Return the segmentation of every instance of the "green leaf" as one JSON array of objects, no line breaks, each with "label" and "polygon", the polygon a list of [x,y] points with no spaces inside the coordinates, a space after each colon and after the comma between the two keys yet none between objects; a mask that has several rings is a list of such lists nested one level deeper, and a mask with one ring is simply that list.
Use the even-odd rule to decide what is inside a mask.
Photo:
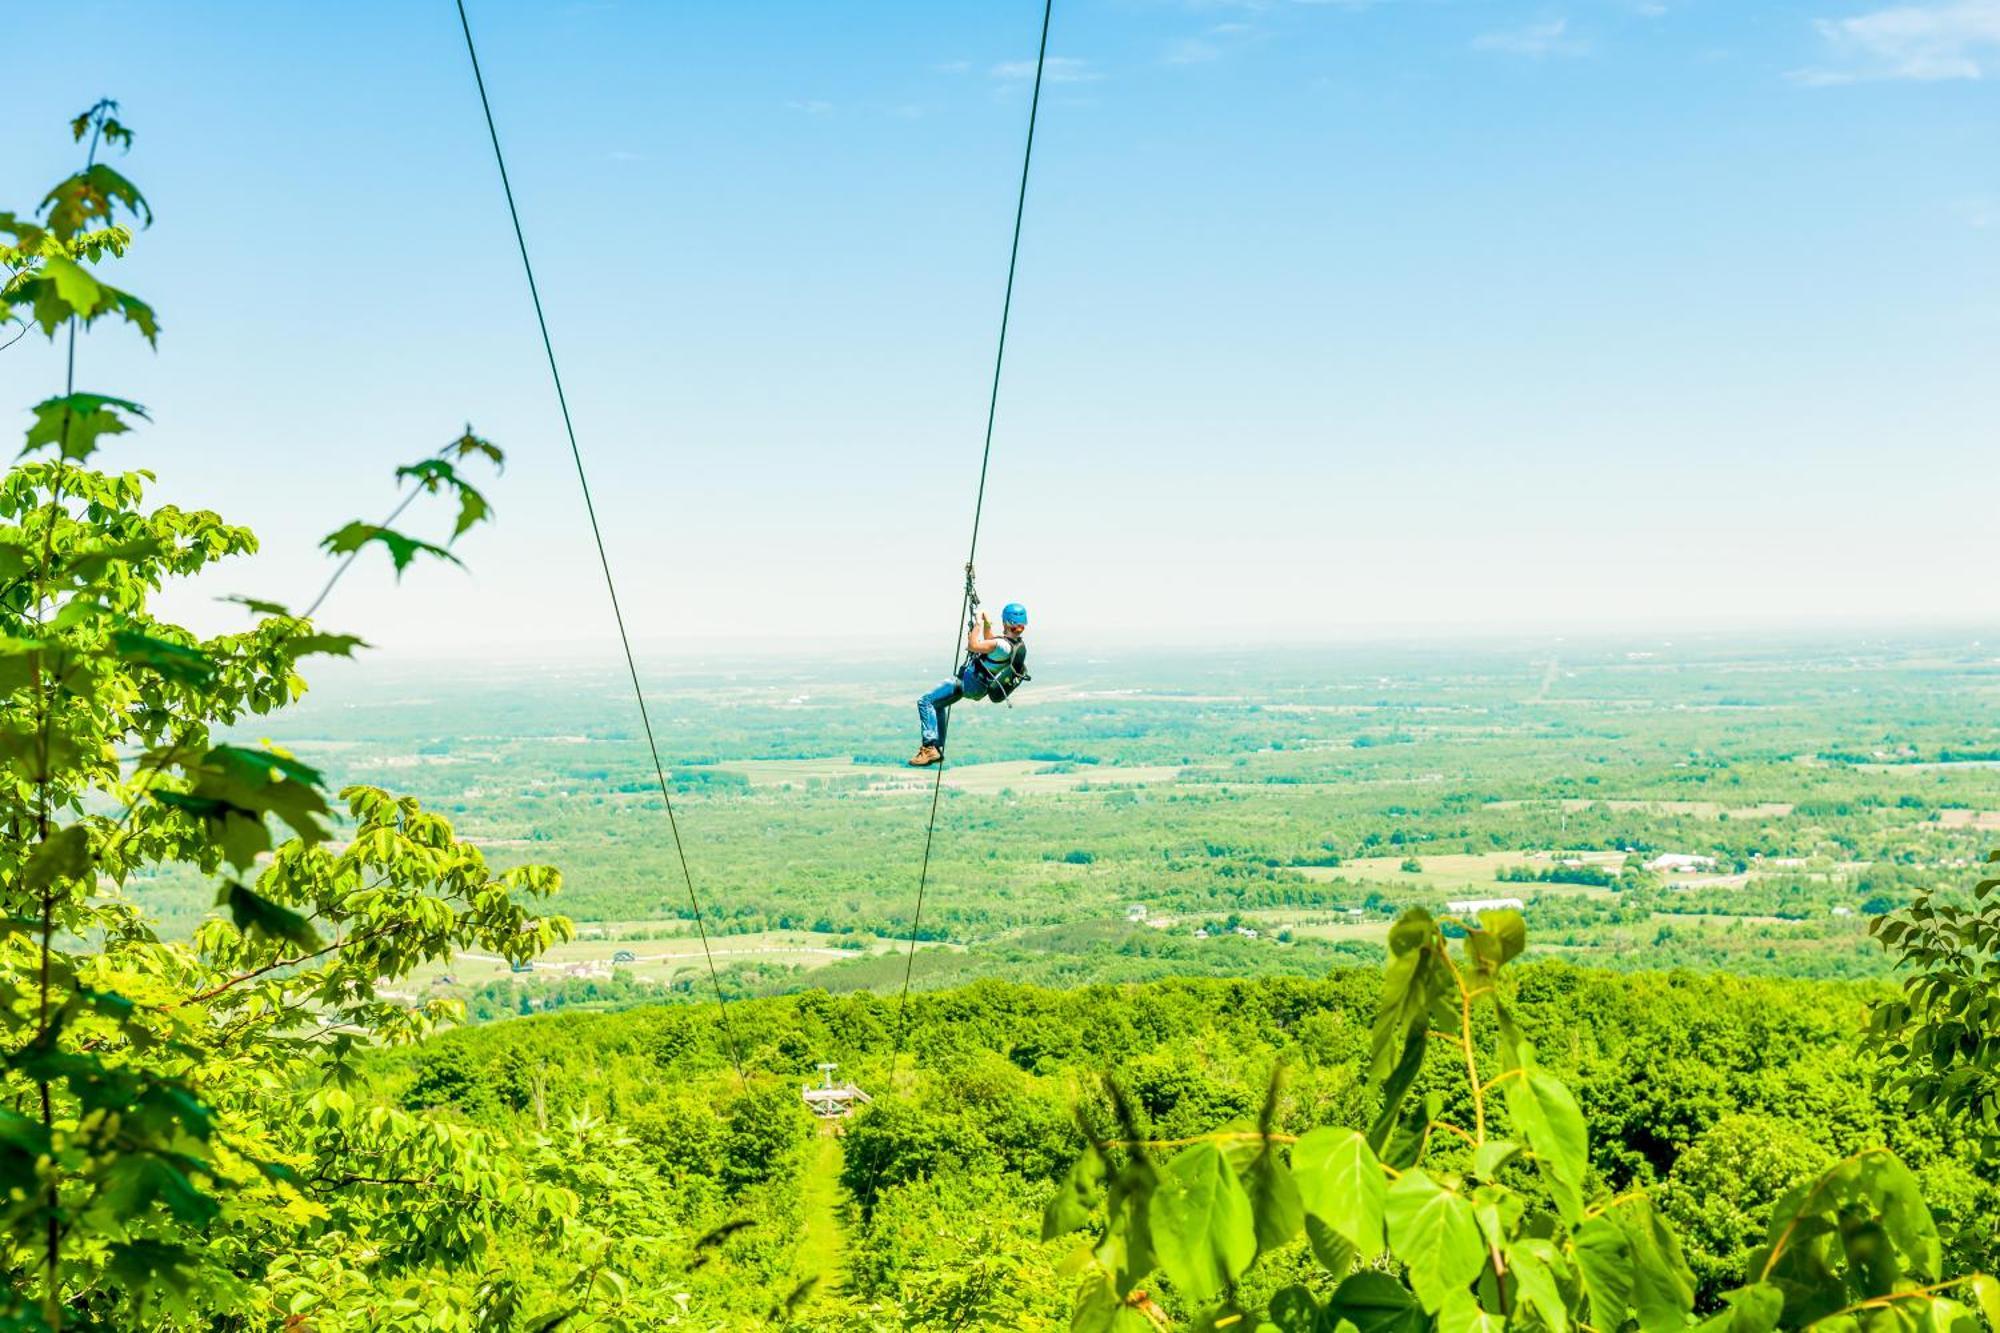
[{"label": "green leaf", "polygon": [[381,544],[389,554],[395,571],[399,575],[420,555],[428,555],[456,565],[462,565],[458,558],[444,548],[382,526],[354,521],[323,539],[321,545],[329,554],[340,555],[359,550],[371,542]]},{"label": "green leaf", "polygon": [[[107,164],[98,162],[58,183],[42,200],[49,230],[62,239],[69,239],[94,222],[111,222],[117,208],[121,206],[144,225],[151,225],[152,215],[144,198],[132,182]],[[118,132],[126,133],[121,125]]]},{"label": "green leaf", "polygon": [[1557,1252],[1551,1242],[1531,1238],[1517,1241],[1506,1247],[1505,1254],[1508,1269],[1518,1290],[1517,1302],[1532,1307],[1552,1333],[1567,1333],[1569,1326],[1568,1310],[1553,1266],[1557,1259]]},{"label": "green leaf", "polygon": [[431,493],[448,488],[458,495],[460,510],[452,535],[453,541],[477,523],[491,517],[491,507],[482,494],[463,478],[449,462],[440,457],[432,457],[413,465],[397,468],[397,480],[413,480],[424,490]]},{"label": "green leaf", "polygon": [[125,433],[132,428],[120,413],[129,413],[141,419],[149,419],[145,408],[132,401],[103,395],[77,392],[44,400],[33,407],[34,421],[27,433],[23,454],[53,444],[64,459],[81,462],[97,450],[97,441],[104,436]]},{"label": "green leaf", "polygon": [[1590,1304],[1592,1324],[1599,1329],[1614,1329],[1623,1324],[1631,1301],[1633,1286],[1631,1273],[1632,1249],[1622,1229],[1610,1218],[1601,1214],[1587,1220],[1573,1232],[1572,1250],[1583,1287]]},{"label": "green leaf", "polygon": [[1191,1300],[1204,1304],[1234,1284],[1255,1258],[1257,1243],[1250,1199],[1224,1156],[1213,1143],[1203,1142],[1183,1150],[1164,1166],[1148,1207],[1148,1219],[1154,1252],[1162,1269]]},{"label": "green leaf", "polygon": [[1481,931],[1498,941],[1501,948],[1500,962],[1510,962],[1524,951],[1526,944],[1526,932],[1523,917],[1518,911],[1507,909],[1484,911],[1480,916]]},{"label": "green leaf", "polygon": [[1485,1311],[1470,1292],[1458,1291],[1451,1294],[1437,1316],[1437,1333],[1504,1333],[1507,1323],[1504,1317]]},{"label": "green leaf", "polygon": [[1042,1238],[1046,1241],[1068,1234],[1086,1225],[1104,1197],[1105,1165],[1102,1156],[1094,1144],[1086,1147],[1044,1209]]},{"label": "green leaf", "polygon": [[151,308],[131,295],[99,281],[80,265],[62,256],[49,256],[34,275],[17,280],[8,298],[11,303],[29,305],[36,322],[50,337],[73,317],[87,326],[106,313],[117,312],[140,330],[150,343],[157,341],[158,325]]},{"label": "green leaf", "polygon": [[1320,1309],[1311,1292],[1303,1286],[1295,1284],[1282,1289],[1271,1299],[1267,1313],[1268,1323],[1280,1333],[1314,1333],[1319,1325]]},{"label": "green leaf", "polygon": [[1398,1041],[1408,1042],[1423,1030],[1441,983],[1435,965],[1440,939],[1435,921],[1422,908],[1411,908],[1400,916],[1389,932],[1390,961],[1385,969],[1382,996],[1371,1034],[1370,1078],[1381,1079],[1390,1068]]},{"label": "green leaf", "polygon": [[1385,1198],[1385,1217],[1390,1245],[1394,1253],[1409,1266],[1411,1284],[1427,1311],[1437,1312],[1453,1292],[1464,1291],[1483,1269],[1486,1255],[1472,1205],[1464,1197],[1440,1184],[1422,1169],[1410,1169],[1388,1188]]},{"label": "green leaf", "polygon": [[285,641],[285,648],[293,659],[315,654],[351,657],[356,648],[365,648],[371,646],[358,636],[315,632],[291,637]]},{"label": "green leaf", "polygon": [[0,693],[9,693],[28,688],[37,677],[46,645],[42,641],[20,638],[0,637]]},{"label": "green leaf", "polygon": [[1157,1333],[1153,1326],[1143,1313],[1125,1300],[1108,1279],[1093,1276],[1079,1291],[1070,1326],[1073,1333]]},{"label": "green leaf", "polygon": [[22,873],[23,884],[30,893],[38,897],[46,893],[57,883],[81,877],[90,869],[91,863],[88,834],[85,826],[73,824],[57,830],[35,848]]},{"label": "green leaf", "polygon": [[1894,1154],[1874,1148],[1841,1161],[1814,1180],[1802,1183],[1784,1196],[1773,1211],[1768,1243],[1751,1257],[1750,1275],[1777,1284],[1786,1291],[1785,1323],[1792,1324],[1823,1318],[1850,1303],[1849,1296],[1876,1297],[1903,1287],[1910,1276],[1929,1281],[1942,1276],[1943,1254],[1939,1236],[1916,1179]]},{"label": "green leaf", "polygon": [[1155,1250],[1149,1222],[1150,1203],[1158,1183],[1157,1171],[1148,1158],[1136,1153],[1109,1179],[1106,1197],[1107,1224],[1103,1237],[1093,1252],[1099,1264],[1110,1272],[1116,1296],[1123,1297],[1151,1272],[1155,1265]]},{"label": "green leaf", "polygon": [[1316,1216],[1306,1214],[1304,1226],[1310,1249],[1320,1265],[1336,1278],[1344,1277],[1354,1269],[1359,1255],[1355,1246]]},{"label": "green leaf", "polygon": [[1587,1132],[1580,1107],[1564,1085],[1548,1072],[1529,1066],[1506,1083],[1506,1102],[1515,1125],[1527,1142],[1564,1221],[1573,1226],[1582,1216],[1584,1178],[1589,1162]]},{"label": "green leaf", "polygon": [[484,438],[477,435],[469,422],[462,435],[444,450],[460,461],[475,454],[485,457],[492,463],[497,471],[504,471],[505,457],[502,450]]},{"label": "green leaf", "polygon": [[1291,1149],[1292,1172],[1306,1213],[1318,1218],[1350,1243],[1363,1261],[1373,1259],[1383,1248],[1383,1216],[1387,1182],[1385,1172],[1363,1136],[1351,1129],[1322,1126],[1303,1135]]},{"label": "green leaf", "polygon": [[136,1240],[112,1244],[104,1273],[116,1287],[135,1292],[159,1289],[187,1289],[194,1286],[202,1267],[199,1256],[185,1247],[155,1240]]},{"label": "green leaf", "polygon": [[1381,1108],[1366,1137],[1369,1145],[1378,1155],[1383,1153],[1397,1124],[1404,1100],[1422,1070],[1428,1042],[1428,1030],[1420,1021],[1408,1034],[1400,1058],[1384,1083]]},{"label": "green leaf", "polygon": [[254,614],[261,615],[291,617],[291,612],[283,605],[272,601],[241,595],[228,595],[219,600],[241,604]]},{"label": "green leaf", "polygon": [[1341,1282],[1327,1306],[1328,1328],[1333,1320],[1346,1320],[1360,1333],[1430,1333],[1430,1320],[1424,1308],[1413,1294],[1389,1275],[1373,1270],[1364,1270],[1351,1275]]},{"label": "green leaf", "polygon": [[298,837],[309,843],[323,841],[328,834],[320,819],[329,812],[318,787],[322,776],[309,766],[274,752],[220,744],[209,749],[191,764],[180,756],[158,753],[150,757],[157,766],[177,762],[188,769],[192,790],[182,792],[154,789],[152,799],[199,819],[231,865],[246,870],[260,853],[271,849],[272,839],[264,817],[272,814],[284,820]]},{"label": "green leaf", "polygon": [[305,917],[260,895],[235,880],[226,880],[217,894],[216,905],[227,907],[233,923],[239,930],[289,943],[309,952],[322,947],[319,937]]},{"label": "green leaf", "polygon": [[148,668],[164,679],[179,684],[198,687],[206,684],[214,677],[215,667],[209,657],[198,649],[128,629],[119,629],[112,632],[111,644],[116,656],[125,662]]},{"label": "green leaf", "polygon": [[1784,1305],[1784,1294],[1777,1286],[1767,1283],[1757,1283],[1723,1293],[1722,1298],[1728,1308],[1698,1326],[1705,1333],[1772,1333],[1779,1325]]},{"label": "green leaf", "polygon": [[2000,1330],[2000,1281],[1984,1273],[1973,1275],[1971,1282],[1977,1303],[1990,1330]]},{"label": "green leaf", "polygon": [[1473,1175],[1481,1180],[1494,1181],[1503,1166],[1523,1152],[1522,1145],[1510,1140],[1490,1139],[1479,1145],[1474,1154]]},{"label": "green leaf", "polygon": [[1641,1328],[1647,1331],[1681,1329],[1694,1304],[1694,1282],[1672,1233],[1644,1195],[1626,1201],[1610,1213],[1624,1231],[1632,1256],[1633,1302]]},{"label": "green leaf", "polygon": [[1267,1254],[1286,1245],[1298,1235],[1305,1221],[1300,1188],[1275,1151],[1268,1143],[1248,1165],[1240,1177],[1251,1205],[1258,1253]]}]

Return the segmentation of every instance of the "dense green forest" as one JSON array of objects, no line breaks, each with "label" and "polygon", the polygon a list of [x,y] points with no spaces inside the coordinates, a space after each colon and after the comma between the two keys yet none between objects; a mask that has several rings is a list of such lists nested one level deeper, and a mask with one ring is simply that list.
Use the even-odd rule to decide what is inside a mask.
[{"label": "dense green forest", "polygon": [[[1284,1070],[1275,1126],[1295,1134],[1323,1125],[1367,1127],[1381,1103],[1365,1072],[1381,974],[1351,967],[1323,979],[1188,980],[1056,990],[989,981],[912,1000],[910,1053],[891,1097],[894,999],[814,993],[732,1005],[729,1018],[753,1079],[739,1085],[712,1010],[653,1007],[612,1015],[569,1014],[455,1033],[379,1065],[371,1084],[395,1106],[445,1109],[516,1139],[608,1132],[623,1144],[615,1171],[636,1197],[657,1201],[648,1225],[671,1237],[656,1277],[718,1321],[761,1292],[820,1277],[801,1327],[1058,1327],[1073,1295],[1041,1240],[1042,1209],[1086,1138],[1116,1126],[1104,1079],[1120,1087],[1144,1136],[1171,1141],[1256,1121],[1273,1069]],[[1649,1186],[1681,1242],[1703,1310],[1737,1282],[1777,1200],[1793,1186],[1859,1149],[1887,1143],[1917,1172],[1957,1272],[1994,1264],[2000,1175],[1956,1130],[1910,1117],[1869,1083],[1876,1059],[1861,1049],[1862,1012],[1885,992],[1873,985],[1721,978],[1682,971],[1618,975],[1553,962],[1529,964],[1512,985],[1518,1024],[1539,1039],[1542,1062],[1572,1088],[1591,1129],[1587,1191],[1602,1196]],[[847,1127],[836,1159],[797,1100],[821,1060],[880,1097]],[[1433,1050],[1415,1092],[1442,1092],[1449,1111],[1466,1111],[1449,1053]],[[738,1220],[716,1263],[695,1267],[697,1238]],[[1281,1251],[1262,1295],[1304,1269],[1303,1253]],[[845,1201],[829,1208],[824,1176],[840,1160]],[[833,1235],[843,1264],[829,1273],[815,1266]]]},{"label": "dense green forest", "polygon": [[[1207,661],[1141,687],[1103,663],[967,729],[940,833],[936,912],[908,999],[898,989],[918,788],[890,764],[902,708],[869,686],[781,699],[768,679],[692,676],[670,692],[663,729],[733,1002],[701,993],[635,744],[602,678],[476,681],[415,706],[391,687],[365,708],[304,706],[307,665],[362,646],[315,623],[350,561],[305,608],[243,596],[244,630],[204,637],[153,612],[161,589],[259,546],[218,514],[151,502],[152,473],[103,467],[148,420],[142,404],[76,388],[72,356],[0,486],[0,1212],[7,1329],[350,1330],[1173,1328],[1382,1333],[1972,1330],[2000,1325],[2000,1018],[1992,965],[2000,911],[1978,865],[1995,820],[1990,656],[1972,639],[1600,650],[1489,649]],[[104,159],[134,142],[108,101],[72,122],[81,163],[28,214],[0,213],[0,316],[67,340],[108,318],[154,341],[152,308],[105,278],[152,215],[136,185]],[[502,450],[469,429],[396,473],[413,518],[344,524],[321,542],[332,558],[455,559],[492,512],[480,487]]]}]

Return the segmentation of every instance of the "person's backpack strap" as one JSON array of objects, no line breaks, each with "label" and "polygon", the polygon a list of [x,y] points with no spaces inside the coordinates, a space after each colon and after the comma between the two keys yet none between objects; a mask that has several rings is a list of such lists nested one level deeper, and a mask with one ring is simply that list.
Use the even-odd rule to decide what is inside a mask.
[{"label": "person's backpack strap", "polygon": [[987,686],[987,696],[990,702],[1007,702],[1012,693],[1029,678],[1025,670],[1025,644],[1018,638],[1002,634],[1002,638],[1010,645],[1010,651],[1006,660],[998,664],[985,664],[982,656],[982,670]]}]

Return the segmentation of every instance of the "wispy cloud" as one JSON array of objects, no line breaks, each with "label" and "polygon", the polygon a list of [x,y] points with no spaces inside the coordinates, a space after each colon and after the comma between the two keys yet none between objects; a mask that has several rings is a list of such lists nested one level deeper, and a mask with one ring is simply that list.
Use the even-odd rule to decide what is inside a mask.
[{"label": "wispy cloud", "polygon": [[968,72],[971,68],[971,61],[959,59],[939,63],[933,67],[936,72],[950,74],[960,74]]},{"label": "wispy cloud", "polygon": [[1219,59],[1222,53],[1219,47],[1210,42],[1195,38],[1185,38],[1170,44],[1163,57],[1164,62],[1171,65],[1181,65],[1205,63]]},{"label": "wispy cloud", "polygon": [[609,151],[607,155],[610,161],[630,163],[645,160],[645,154],[629,150],[615,149]]},{"label": "wispy cloud", "polygon": [[1486,33],[1473,39],[1473,49],[1540,59],[1551,56],[1580,56],[1588,53],[1589,47],[1586,41],[1569,35],[1565,17],[1522,27]]},{"label": "wispy cloud", "polygon": [[1190,65],[1212,62],[1222,58],[1256,37],[1259,30],[1249,23],[1232,21],[1213,24],[1200,34],[1179,39],[1169,44],[1162,55],[1162,62],[1169,65]]},{"label": "wispy cloud", "polygon": [[826,115],[834,110],[834,104],[828,101],[813,99],[788,100],[784,105],[787,109],[814,116]]},{"label": "wispy cloud", "polygon": [[[1051,56],[1045,62],[1044,79],[1050,83],[1081,83],[1097,81],[1104,76],[1093,69],[1088,61],[1080,58]],[[1036,64],[1031,60],[998,63],[989,70],[992,77],[1004,80],[1030,80],[1035,76]]]},{"label": "wispy cloud", "polygon": [[1819,19],[1814,25],[1829,49],[1831,61],[1825,65],[1792,71],[1787,77],[1809,87],[1891,79],[1929,81],[1982,78],[1988,71],[2000,67],[2000,0],[1953,0],[1949,3],[1900,5],[1839,19]]}]

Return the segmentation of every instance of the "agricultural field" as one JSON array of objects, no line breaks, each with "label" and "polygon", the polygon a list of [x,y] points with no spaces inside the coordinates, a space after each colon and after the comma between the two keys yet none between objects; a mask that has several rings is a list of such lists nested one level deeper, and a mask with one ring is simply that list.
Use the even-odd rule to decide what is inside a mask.
[{"label": "agricultural field", "polygon": [[[2000,660],[1969,636],[1907,640],[1474,645],[1424,651],[1392,645],[1212,656],[1163,665],[1071,664],[1045,646],[1037,684],[1011,709],[962,704],[941,796],[914,985],[927,988],[995,976],[1066,983],[1184,975],[1303,974],[1379,959],[1382,928],[1402,906],[1520,902],[1541,953],[1599,966],[1685,966],[1772,975],[1869,976],[1885,967],[1864,926],[1923,883],[1964,883],[2000,828]],[[559,865],[578,936],[524,973],[472,956],[417,977],[422,992],[473,996],[482,1015],[567,1003],[606,1006],[709,992],[692,911],[627,689],[612,668],[492,668],[448,690],[421,669],[365,662],[328,676],[274,739],[339,782],[394,784],[443,813],[496,863]],[[783,666],[753,662],[653,665],[648,683],[688,860],[719,975],[732,994],[899,986],[933,780],[900,764],[913,745],[910,699],[926,673],[876,661],[807,694]],[[160,881],[138,887],[173,928],[187,929],[208,906],[195,886]]]}]

